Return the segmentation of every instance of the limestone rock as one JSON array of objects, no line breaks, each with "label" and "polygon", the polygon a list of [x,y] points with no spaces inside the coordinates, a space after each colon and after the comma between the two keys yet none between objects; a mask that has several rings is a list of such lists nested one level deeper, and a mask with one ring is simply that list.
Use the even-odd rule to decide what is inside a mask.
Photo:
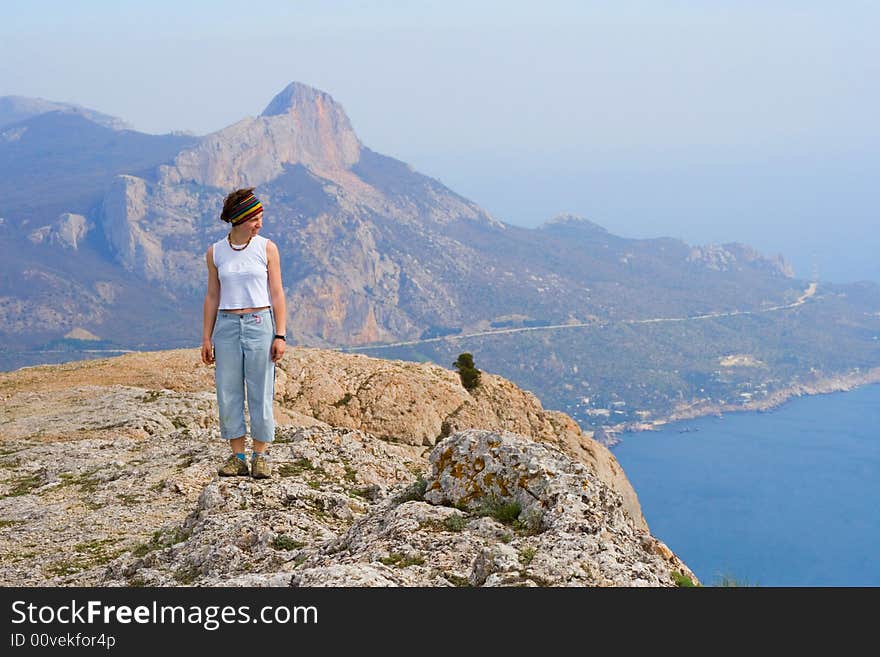
[{"label": "limestone rock", "polygon": [[103,227],[105,238],[113,250],[119,262],[129,271],[144,271],[154,278],[161,274],[162,248],[161,241],[151,234],[148,219],[149,206],[147,184],[143,179],[128,175],[119,175],[113,181],[104,199],[103,208]]},{"label": "limestone rock", "polygon": [[382,497],[389,486],[411,481],[422,462],[413,448],[391,445],[355,430],[310,428],[297,430],[287,427],[280,431],[271,450],[274,479],[258,481],[247,478],[213,478],[203,490],[194,509],[181,525],[166,528],[167,539],[159,538],[151,550],[135,550],[112,563],[101,580],[106,585],[123,585],[133,580],[151,585],[275,585],[287,584],[295,568],[321,545],[332,541],[357,517],[362,516],[370,504],[364,491],[370,487]]},{"label": "limestone rock", "polygon": [[676,586],[675,574],[698,581],[691,571],[665,546],[636,525],[622,507],[622,499],[585,466],[575,462],[558,449],[506,432],[466,430],[444,439],[430,453],[431,470],[422,502],[415,486],[381,502],[340,536],[306,559],[290,581],[295,586],[340,585],[339,572],[358,572],[358,565],[369,569],[380,585],[423,586],[581,586],[585,585]]}]

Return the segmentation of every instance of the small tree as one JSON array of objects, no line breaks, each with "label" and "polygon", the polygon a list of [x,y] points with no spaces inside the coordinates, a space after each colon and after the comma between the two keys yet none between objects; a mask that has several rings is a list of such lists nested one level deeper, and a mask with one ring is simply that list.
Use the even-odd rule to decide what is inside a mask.
[{"label": "small tree", "polygon": [[452,365],[458,369],[462,385],[469,391],[477,387],[480,383],[480,377],[481,371],[475,368],[472,354],[466,352],[459,355],[456,361]]}]

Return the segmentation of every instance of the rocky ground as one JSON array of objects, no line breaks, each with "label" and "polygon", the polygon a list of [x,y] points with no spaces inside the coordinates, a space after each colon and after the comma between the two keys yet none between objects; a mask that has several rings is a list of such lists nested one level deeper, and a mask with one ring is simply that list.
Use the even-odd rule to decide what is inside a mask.
[{"label": "rocky ground", "polygon": [[216,469],[229,449],[219,438],[212,368],[201,364],[196,350],[135,353],[115,358],[27,368],[0,375],[0,569],[5,585],[233,585],[419,585],[670,585],[696,577],[661,543],[649,535],[635,494],[613,456],[562,413],[544,410],[534,396],[501,378],[484,373],[484,384],[472,394],[461,387],[456,373],[433,365],[384,360],[317,349],[292,348],[284,358],[276,380],[276,440],[271,449],[273,479],[217,478]]}]

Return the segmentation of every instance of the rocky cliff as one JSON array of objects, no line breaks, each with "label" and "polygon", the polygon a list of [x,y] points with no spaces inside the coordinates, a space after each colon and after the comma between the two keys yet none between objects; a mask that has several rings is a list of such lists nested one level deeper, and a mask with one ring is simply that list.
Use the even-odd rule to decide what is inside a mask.
[{"label": "rocky cliff", "polygon": [[683,575],[697,581],[672,552],[649,534],[635,494],[615,458],[561,413],[545,411],[536,397],[501,378],[484,373],[483,385],[471,394],[462,388],[455,373],[433,365],[382,360],[317,349],[293,348],[279,365],[275,404],[278,426],[271,454],[275,475],[272,480],[219,479],[215,473],[228,448],[219,438],[212,368],[202,365],[195,349],[130,354],[116,358],[33,367],[0,374],[0,572],[9,585],[526,585],[672,585]]}]

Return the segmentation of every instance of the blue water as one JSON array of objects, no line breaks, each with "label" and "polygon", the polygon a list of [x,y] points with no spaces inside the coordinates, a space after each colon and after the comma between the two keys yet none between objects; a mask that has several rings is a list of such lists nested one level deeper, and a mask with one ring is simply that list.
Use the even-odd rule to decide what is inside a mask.
[{"label": "blue water", "polygon": [[705,584],[717,584],[725,574],[741,583],[764,586],[880,586],[880,385],[870,385],[849,392],[798,398],[770,412],[730,414],[666,425],[661,431],[625,434],[614,452],[636,490],[651,531],[681,557]]}]

